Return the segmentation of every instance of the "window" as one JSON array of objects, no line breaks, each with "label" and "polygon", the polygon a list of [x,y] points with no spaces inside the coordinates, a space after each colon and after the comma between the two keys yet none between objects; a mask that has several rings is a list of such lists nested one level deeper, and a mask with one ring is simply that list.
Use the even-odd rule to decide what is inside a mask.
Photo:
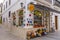
[{"label": "window", "polygon": [[12,11],[9,11],[9,18],[11,15],[10,16],[11,12]]},{"label": "window", "polygon": [[1,8],[1,14],[2,12],[2,6]]},{"label": "window", "polygon": [[4,11],[5,9],[5,4],[4,6]]},{"label": "window", "polygon": [[23,7],[23,3],[21,3],[21,7]]},{"label": "window", "polygon": [[11,4],[11,0],[9,0],[9,6]]},{"label": "window", "polygon": [[40,11],[36,10],[34,12],[34,27],[42,27],[42,13]]},{"label": "window", "polygon": [[5,18],[3,18],[3,22],[5,22]]},{"label": "window", "polygon": [[19,16],[19,21],[18,19],[19,23],[19,26],[22,26],[23,24],[23,10],[20,10],[18,14]]},{"label": "window", "polygon": [[7,1],[6,3],[6,9],[7,7]]}]

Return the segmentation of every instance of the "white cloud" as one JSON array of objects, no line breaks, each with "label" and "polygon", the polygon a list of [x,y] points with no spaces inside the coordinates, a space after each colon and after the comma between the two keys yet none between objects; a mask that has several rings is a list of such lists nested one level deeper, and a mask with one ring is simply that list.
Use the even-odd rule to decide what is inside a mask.
[{"label": "white cloud", "polygon": [[0,0],[0,3],[4,2],[2,1],[4,0]]}]

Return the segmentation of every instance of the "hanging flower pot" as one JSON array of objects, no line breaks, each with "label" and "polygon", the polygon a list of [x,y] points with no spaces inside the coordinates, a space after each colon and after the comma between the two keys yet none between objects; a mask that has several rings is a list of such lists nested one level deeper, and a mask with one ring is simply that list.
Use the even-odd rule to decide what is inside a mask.
[{"label": "hanging flower pot", "polygon": [[23,10],[20,10],[19,12],[19,16],[23,15]]},{"label": "hanging flower pot", "polygon": [[34,11],[34,15],[35,15],[39,17],[43,16],[42,15],[42,13],[40,11],[36,10]]}]

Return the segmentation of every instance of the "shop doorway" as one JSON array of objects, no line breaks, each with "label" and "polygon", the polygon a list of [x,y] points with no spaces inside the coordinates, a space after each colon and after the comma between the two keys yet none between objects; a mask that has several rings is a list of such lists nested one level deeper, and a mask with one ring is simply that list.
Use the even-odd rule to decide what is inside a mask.
[{"label": "shop doorway", "polygon": [[34,15],[34,28],[38,28],[38,27],[42,28],[40,27],[47,28],[48,32],[50,29],[50,12],[48,10],[44,10],[38,9],[40,10],[36,9],[35,8]]},{"label": "shop doorway", "polygon": [[58,29],[58,19],[57,21],[58,17],[59,16],[55,16],[55,27],[57,31]]},{"label": "shop doorway", "polygon": [[42,15],[41,10],[35,10],[34,13],[34,28],[42,27],[43,26],[42,23]]}]

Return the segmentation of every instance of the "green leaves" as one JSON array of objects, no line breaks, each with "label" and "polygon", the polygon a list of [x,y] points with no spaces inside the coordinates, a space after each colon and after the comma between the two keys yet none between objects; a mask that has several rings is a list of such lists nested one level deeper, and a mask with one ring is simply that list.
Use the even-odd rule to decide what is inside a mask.
[{"label": "green leaves", "polygon": [[23,15],[23,10],[20,10],[19,13],[19,15]]},{"label": "green leaves", "polygon": [[39,17],[43,16],[42,15],[42,13],[40,11],[36,10],[34,11],[34,15],[35,15]]}]

